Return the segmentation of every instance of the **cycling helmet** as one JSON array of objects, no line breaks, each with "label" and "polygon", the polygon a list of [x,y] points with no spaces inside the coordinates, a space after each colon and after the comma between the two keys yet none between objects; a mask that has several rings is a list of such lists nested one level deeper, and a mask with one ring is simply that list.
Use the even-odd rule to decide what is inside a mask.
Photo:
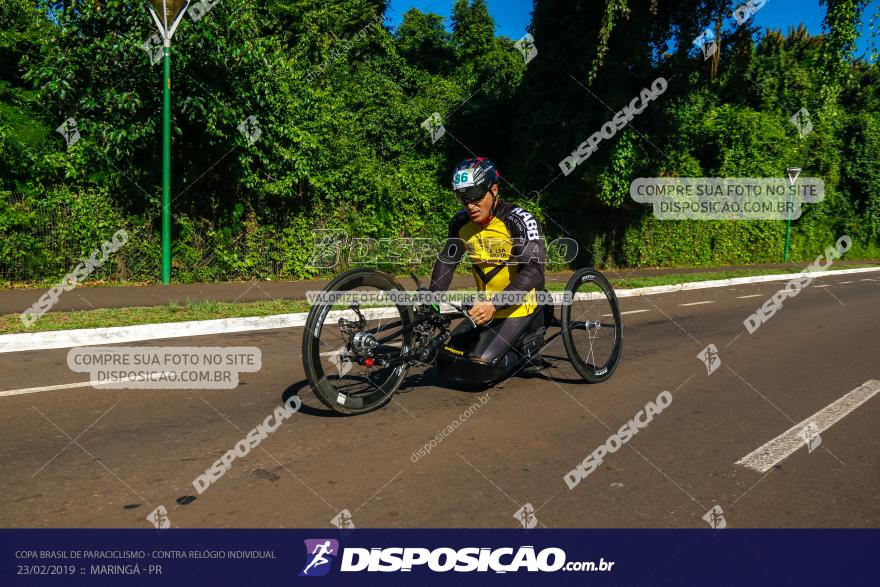
[{"label": "cycling helmet", "polygon": [[492,161],[484,157],[468,158],[459,163],[453,172],[452,183],[453,191],[458,195],[466,195],[481,196],[499,181],[500,174]]}]

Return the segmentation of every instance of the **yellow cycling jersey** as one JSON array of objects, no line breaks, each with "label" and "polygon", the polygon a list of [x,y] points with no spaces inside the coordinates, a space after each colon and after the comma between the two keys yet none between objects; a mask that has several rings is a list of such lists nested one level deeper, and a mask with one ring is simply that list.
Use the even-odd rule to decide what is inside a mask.
[{"label": "yellow cycling jersey", "polygon": [[488,299],[493,299],[491,294],[506,290],[528,292],[523,303],[515,305],[496,304],[495,319],[529,316],[537,310],[535,287],[543,287],[544,246],[538,222],[532,215],[521,208],[501,201],[489,222],[483,226],[472,221],[465,211],[460,211],[450,223],[447,245],[432,273],[432,290],[439,291],[447,289],[451,281],[454,268],[467,251],[478,291],[486,292]]}]

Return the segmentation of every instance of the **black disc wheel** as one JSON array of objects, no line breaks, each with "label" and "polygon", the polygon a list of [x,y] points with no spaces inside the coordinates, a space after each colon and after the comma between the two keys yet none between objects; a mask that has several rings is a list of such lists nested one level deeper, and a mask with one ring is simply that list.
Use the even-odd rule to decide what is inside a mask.
[{"label": "black disc wheel", "polygon": [[562,307],[562,333],[564,345],[569,358],[578,373],[589,383],[600,383],[611,377],[619,362],[621,353],[623,327],[617,299],[613,289],[608,281],[600,272],[590,268],[585,268],[574,272],[565,289],[571,295],[570,303],[564,303]]},{"label": "black disc wheel", "polygon": [[[408,306],[387,301],[388,296],[382,293],[405,291],[393,277],[373,269],[355,269],[339,275],[324,289],[325,299],[314,302],[304,326],[302,357],[307,380],[320,401],[337,413],[348,415],[361,414],[375,410],[388,403],[403,381],[409,365],[401,358],[413,348],[412,313]],[[330,292],[359,296],[359,300],[325,297]]]}]

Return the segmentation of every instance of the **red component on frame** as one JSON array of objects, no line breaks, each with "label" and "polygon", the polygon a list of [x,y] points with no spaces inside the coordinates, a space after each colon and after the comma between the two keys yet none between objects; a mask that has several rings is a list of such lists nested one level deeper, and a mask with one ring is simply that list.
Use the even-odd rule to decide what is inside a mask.
[{"label": "red component on frame", "polygon": [[364,365],[368,367],[373,367],[375,362],[375,359],[371,357],[368,357],[364,359]]}]

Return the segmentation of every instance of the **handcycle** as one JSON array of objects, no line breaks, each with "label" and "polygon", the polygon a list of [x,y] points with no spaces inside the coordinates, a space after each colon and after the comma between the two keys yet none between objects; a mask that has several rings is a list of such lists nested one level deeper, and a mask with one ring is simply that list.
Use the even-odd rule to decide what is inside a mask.
[{"label": "handcycle", "polygon": [[[556,317],[555,304],[545,304],[532,314],[528,324],[510,345],[515,357],[503,365],[487,364],[473,360],[464,350],[448,346],[451,322],[457,318],[469,319],[466,304],[447,303],[453,312],[442,313],[429,304],[408,304],[401,299],[407,291],[394,277],[373,268],[356,268],[343,273],[330,282],[312,306],[305,323],[302,346],[302,360],[308,383],[320,401],[336,413],[347,415],[363,414],[380,408],[389,402],[401,386],[412,367],[436,365],[440,378],[461,384],[488,385],[513,375],[552,341],[561,335],[567,357],[578,374],[588,383],[600,383],[610,378],[619,363],[622,345],[622,322],[616,295],[608,280],[594,268],[582,268],[573,273],[559,298],[569,300],[561,304],[560,317]],[[363,299],[393,300],[387,305],[362,304]],[[426,291],[417,277],[413,275],[417,290]],[[546,337],[548,328],[560,328],[552,336]]]}]

